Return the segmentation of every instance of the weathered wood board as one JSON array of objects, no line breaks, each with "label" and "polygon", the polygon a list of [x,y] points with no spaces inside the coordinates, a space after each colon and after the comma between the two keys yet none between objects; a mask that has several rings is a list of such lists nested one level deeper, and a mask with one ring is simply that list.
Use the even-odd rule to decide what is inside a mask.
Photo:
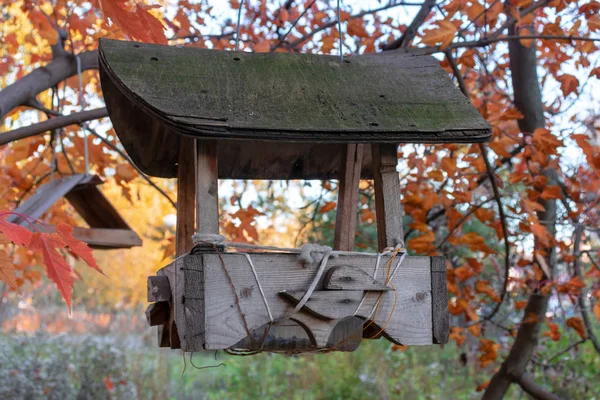
[{"label": "weathered wood board", "polygon": [[[251,257],[258,281],[244,255],[237,253],[221,253],[227,273],[218,255],[214,253],[188,254],[158,273],[169,277],[175,305],[175,322],[179,331],[182,349],[189,351],[232,348],[248,342],[248,331],[258,338],[270,322],[265,300],[275,320],[286,318],[305,326],[313,348],[331,348],[331,333],[340,320],[318,318],[305,308],[291,316],[294,304],[279,293],[283,291],[306,291],[315,275],[318,265],[314,264],[304,268],[298,264],[296,255],[281,253],[252,253]],[[390,285],[394,289],[383,292],[364,292],[366,297],[356,312],[357,316],[371,316],[378,331],[384,327],[383,335],[395,343],[407,345],[426,345],[446,342],[448,334],[447,292],[442,257],[407,257],[394,275]],[[376,273],[377,255],[341,255],[328,261],[326,269],[347,266],[360,268],[380,282],[385,282],[389,256],[382,256]],[[176,263],[184,272],[184,282],[176,281]],[[317,287],[319,294],[314,298],[328,296],[323,289],[323,276]],[[354,314],[349,311],[335,314],[333,318],[350,317]],[[373,305],[377,303],[381,295],[381,301],[373,316]],[[363,297],[353,292],[353,298]]]},{"label": "weathered wood board", "polygon": [[[429,56],[409,56],[396,52],[351,57],[341,62],[338,57],[312,54],[229,52],[187,47],[165,46],[101,39],[99,47],[100,76],[107,108],[117,134],[132,159],[144,172],[154,176],[172,177],[176,175],[180,134],[201,139],[229,140],[232,145],[237,140],[260,141],[255,158],[265,160],[277,159],[277,143],[439,143],[477,142],[489,140],[491,127],[455,86],[436,60]],[[270,179],[290,179],[289,166],[294,165],[302,171],[305,158],[286,159],[277,178],[275,169]],[[236,171],[237,157],[221,158],[223,171]],[[247,171],[253,179],[261,175],[259,168]],[[333,155],[339,160],[340,148]],[[233,178],[220,173],[221,178]]]}]

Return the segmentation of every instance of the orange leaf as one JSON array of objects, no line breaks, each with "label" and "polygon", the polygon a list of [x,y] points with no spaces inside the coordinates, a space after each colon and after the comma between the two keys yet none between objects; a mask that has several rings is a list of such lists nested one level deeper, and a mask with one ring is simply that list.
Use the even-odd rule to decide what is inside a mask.
[{"label": "orange leaf", "polygon": [[527,305],[527,301],[523,300],[524,301],[516,301],[514,304],[515,308],[518,310],[522,309]]},{"label": "orange leaf", "polygon": [[34,9],[29,12],[29,19],[42,38],[46,39],[49,45],[53,45],[57,43],[58,39],[58,32],[56,28],[51,24],[48,16],[44,12]]},{"label": "orange leaf", "polygon": [[566,324],[569,327],[575,330],[579,336],[583,339],[586,338],[586,334],[584,325],[581,319],[577,317],[574,317],[567,319]]},{"label": "orange leaf", "polygon": [[439,27],[432,29],[425,31],[425,32],[422,38],[423,43],[429,46],[434,46],[440,44],[442,49],[450,45],[455,36],[457,32],[457,27],[451,22],[443,20],[436,22]]},{"label": "orange leaf", "polygon": [[15,275],[15,267],[10,257],[4,250],[0,250],[0,279],[9,285],[12,290],[18,290],[19,286],[17,282],[17,278]]},{"label": "orange leaf", "polygon": [[324,213],[332,210],[335,209],[336,205],[336,203],[330,201],[323,205],[319,210],[320,213]]},{"label": "orange leaf", "polygon": [[74,228],[64,223],[59,223],[56,228],[56,230],[62,237],[64,241],[69,248],[72,253],[80,258],[88,264],[92,268],[103,274],[103,272],[97,264],[93,256],[92,249],[85,243],[74,238],[72,235]]},{"label": "orange leaf", "polygon": [[[529,48],[532,44],[533,43],[533,39],[529,38],[522,38],[518,40],[520,41],[520,43],[525,47]],[[518,34],[519,32],[519,36],[531,36],[532,34],[529,28],[520,28]]]},{"label": "orange leaf", "polygon": [[570,74],[564,74],[556,78],[557,81],[561,83],[561,89],[565,98],[571,93],[579,94],[578,89],[579,83],[578,79],[574,76]]},{"label": "orange leaf", "polygon": [[553,186],[546,186],[541,194],[541,197],[546,200],[553,199],[558,199],[562,197],[562,195],[560,187],[555,185],[551,185]]},{"label": "orange leaf", "polygon": [[450,340],[454,340],[456,342],[457,346],[461,346],[465,343],[466,337],[463,332],[463,329],[459,327],[451,327],[450,330],[450,334],[449,336]]},{"label": "orange leaf", "polygon": [[561,335],[560,334],[558,326],[554,323],[548,322],[548,326],[550,330],[545,332],[542,336],[550,337],[553,341],[557,341],[560,340]]},{"label": "orange leaf", "polygon": [[493,301],[498,302],[500,302],[500,298],[493,288],[490,287],[488,282],[483,280],[480,280],[476,282],[475,287],[476,292],[479,293],[485,294],[490,297]]},{"label": "orange leaf", "polygon": [[548,155],[557,154],[557,148],[563,146],[563,143],[553,135],[552,135],[548,129],[542,128],[538,128],[533,132],[532,139],[533,143],[536,149],[544,154]]},{"label": "orange leaf", "polygon": [[28,246],[31,241],[32,237],[32,232],[25,228],[19,225],[9,222],[5,220],[9,213],[0,213],[0,233],[4,234],[7,239],[20,246]]},{"label": "orange leaf", "polygon": [[479,358],[480,364],[482,368],[489,364],[493,362],[497,359],[497,351],[500,347],[500,345],[491,340],[487,339],[480,339],[479,347],[479,351],[482,353]]},{"label": "orange leaf", "polygon": [[147,6],[143,4],[137,3],[136,11],[136,15],[139,17],[140,23],[147,34],[147,41],[150,42],[160,44],[167,44],[167,40],[164,33],[164,27],[162,23],[156,18],[148,12],[149,9],[158,7],[160,6]]},{"label": "orange leaf", "polygon": [[596,318],[600,321],[600,302],[596,302],[596,303],[593,308],[593,312]]},{"label": "orange leaf", "polygon": [[486,389],[489,385],[491,381],[492,380],[489,380],[477,386],[476,391],[479,392],[480,392]]},{"label": "orange leaf", "polygon": [[270,52],[270,42],[267,40],[260,40],[254,47],[254,51],[258,53]]},{"label": "orange leaf", "polygon": [[30,249],[41,251],[48,277],[56,284],[69,309],[69,314],[71,311],[71,306],[73,282],[73,277],[71,273],[71,267],[62,256],[58,253],[57,248],[63,248],[67,245],[58,234],[46,234],[34,233],[30,245]]}]

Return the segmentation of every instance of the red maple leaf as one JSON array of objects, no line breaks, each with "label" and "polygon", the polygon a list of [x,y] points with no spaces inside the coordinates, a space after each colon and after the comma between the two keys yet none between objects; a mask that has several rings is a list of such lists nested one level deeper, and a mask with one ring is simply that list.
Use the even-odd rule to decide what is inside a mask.
[{"label": "red maple leaf", "polygon": [[56,228],[56,231],[59,233],[73,255],[80,258],[88,264],[92,268],[105,275],[98,265],[93,256],[92,249],[85,243],[74,238],[72,235],[74,228],[67,224],[63,223],[59,223]]},{"label": "red maple leaf", "polygon": [[29,248],[32,250],[37,250],[42,253],[43,261],[46,267],[47,274],[50,279],[55,282],[60,292],[68,307],[70,314],[71,310],[71,306],[73,282],[73,277],[71,273],[71,267],[56,249],[66,247],[66,244],[60,235],[56,234],[50,234],[34,233]]},{"label": "red maple leaf", "polygon": [[4,234],[8,239],[17,245],[22,246],[28,246],[32,238],[32,232],[25,228],[19,225],[6,221],[6,219],[11,213],[0,213],[0,232]]}]

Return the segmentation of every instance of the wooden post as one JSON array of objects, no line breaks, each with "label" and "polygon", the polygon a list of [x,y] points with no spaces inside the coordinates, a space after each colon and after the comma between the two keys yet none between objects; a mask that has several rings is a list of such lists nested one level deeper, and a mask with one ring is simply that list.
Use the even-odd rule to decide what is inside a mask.
[{"label": "wooden post", "polygon": [[176,247],[176,256],[178,257],[190,251],[193,246],[192,236],[195,232],[195,140],[189,137],[181,136],[180,141],[179,159],[178,163],[177,212]]},{"label": "wooden post", "polygon": [[375,189],[376,210],[378,241],[378,245],[379,251],[383,251],[387,247],[394,247],[397,240],[404,240],[402,221],[403,213],[400,194],[400,185],[398,173],[396,170],[397,162],[397,144],[371,144],[372,154],[372,160]]},{"label": "wooden post", "polygon": [[[339,179],[338,200],[336,214],[334,245],[335,250],[354,251],[358,204],[359,187],[364,145],[360,144],[347,144],[342,151]],[[338,323],[333,330],[330,337],[331,345],[342,351],[353,351],[361,344],[363,320],[357,317],[351,317]]]},{"label": "wooden post", "polygon": [[196,232],[202,234],[219,234],[218,220],[219,218],[218,203],[218,172],[217,145],[216,141],[210,140],[197,140],[196,153]]},{"label": "wooden post", "polygon": [[364,145],[358,144],[348,144],[342,152],[342,158],[339,179],[339,188],[337,209],[334,242],[334,249],[345,251],[354,251],[355,234],[357,217],[358,199],[360,178]]}]

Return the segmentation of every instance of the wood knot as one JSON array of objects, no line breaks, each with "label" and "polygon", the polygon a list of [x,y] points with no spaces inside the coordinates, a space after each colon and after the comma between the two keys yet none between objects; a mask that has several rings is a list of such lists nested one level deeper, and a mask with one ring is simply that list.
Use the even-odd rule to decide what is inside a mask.
[{"label": "wood knot", "polygon": [[416,295],[416,301],[419,302],[423,302],[425,300],[426,294],[423,292],[418,292]]},{"label": "wood knot", "polygon": [[240,297],[245,298],[250,298],[254,289],[254,286],[253,286],[242,289],[240,292]]}]

